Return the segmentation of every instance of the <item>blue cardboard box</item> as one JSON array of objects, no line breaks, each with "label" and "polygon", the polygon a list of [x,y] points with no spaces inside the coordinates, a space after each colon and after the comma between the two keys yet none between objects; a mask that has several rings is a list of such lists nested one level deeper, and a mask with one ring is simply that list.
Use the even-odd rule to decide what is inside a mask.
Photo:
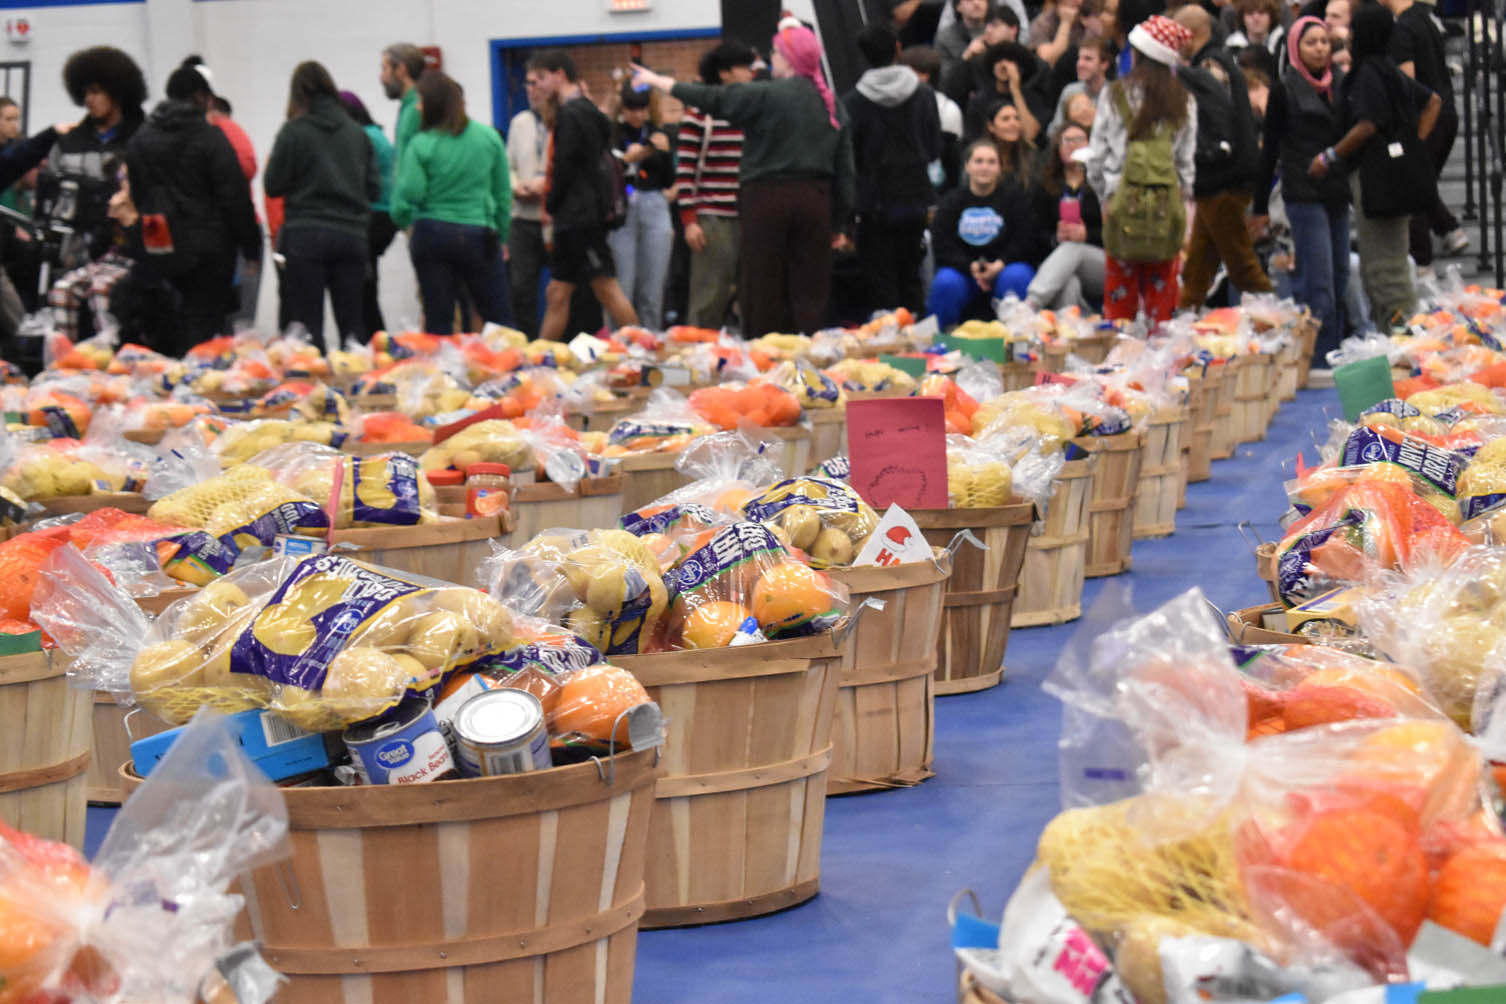
[{"label": "blue cardboard box", "polygon": [[[273,781],[329,767],[332,763],[323,734],[304,732],[269,711],[248,710],[227,716],[227,724],[245,754]],[[144,778],[160,762],[183,729],[179,727],[131,743],[131,752],[136,772]]]}]

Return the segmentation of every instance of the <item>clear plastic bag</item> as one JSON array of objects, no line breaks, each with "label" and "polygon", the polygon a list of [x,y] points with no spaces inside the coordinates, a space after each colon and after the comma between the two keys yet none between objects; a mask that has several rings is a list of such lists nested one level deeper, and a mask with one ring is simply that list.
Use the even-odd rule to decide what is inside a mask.
[{"label": "clear plastic bag", "polygon": [[173,525],[203,529],[235,555],[254,545],[270,547],[278,535],[325,536],[332,525],[326,508],[330,499],[316,500],[279,483],[268,469],[250,463],[239,465],[225,473],[175,491],[154,502],[147,514],[153,518]]},{"label": "clear plastic bag", "polygon": [[229,427],[212,442],[211,447],[226,469],[249,461],[258,454],[284,443],[293,442],[308,442],[337,448],[347,439],[348,431],[330,422],[308,422],[279,419],[264,419],[237,423]]},{"label": "clear plastic bag", "polygon": [[534,468],[533,449],[521,432],[512,422],[501,419],[488,419],[471,424],[429,448],[420,459],[422,470],[429,471],[452,469],[463,471],[477,463],[505,463],[517,474]]},{"label": "clear plastic bag", "polygon": [[807,476],[781,481],[759,492],[742,506],[743,518],[764,524],[786,548],[797,549],[814,569],[850,565],[880,522],[877,513],[844,481]]},{"label": "clear plastic bag", "polygon": [[350,457],[330,448],[310,443],[287,443],[257,455],[251,465],[268,471],[278,483],[321,505],[327,514],[334,514],[334,528],[385,526],[410,526],[439,521],[437,494],[413,457],[402,452],[384,453],[362,458]]},{"label": "clear plastic bag", "polygon": [[[241,752],[229,731],[212,715],[204,715],[190,726],[116,817],[91,867],[69,847],[33,838],[0,825],[0,916],[5,917],[7,960],[0,968],[0,999],[7,1001],[132,1001],[191,1002],[200,999],[201,986],[232,947],[232,928],[244,898],[226,891],[236,876],[287,855],[287,819],[281,794]],[[269,999],[281,978],[264,966],[248,965],[256,950],[241,946],[239,972],[256,977],[237,981],[243,1004],[258,1004]]]},{"label": "clear plastic bag", "polygon": [[841,407],[845,402],[845,397],[835,381],[821,371],[805,356],[778,363],[766,376],[769,382],[794,395],[805,410]]},{"label": "clear plastic bag", "polygon": [[652,392],[646,401],[643,410],[634,415],[616,422],[608,433],[583,433],[582,442],[591,452],[608,458],[640,454],[679,451],[697,437],[715,432],[716,428],[697,414],[681,394],[666,388],[659,388]]}]

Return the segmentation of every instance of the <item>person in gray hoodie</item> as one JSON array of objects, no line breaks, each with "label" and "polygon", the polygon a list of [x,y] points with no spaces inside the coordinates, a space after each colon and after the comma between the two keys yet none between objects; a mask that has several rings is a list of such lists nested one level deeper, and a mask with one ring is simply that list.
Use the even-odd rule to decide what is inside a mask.
[{"label": "person in gray hoodie", "polygon": [[331,75],[321,63],[310,61],[297,65],[291,78],[287,120],[279,131],[263,178],[266,195],[285,199],[285,221],[279,236],[279,249],[286,259],[283,290],[289,302],[289,319],[302,324],[321,348],[326,347],[323,332],[325,292],[327,288],[338,329],[333,348],[338,348],[345,337],[365,334],[364,286],[368,261],[367,231],[370,219],[370,203],[381,193],[382,177],[371,140],[345,109]]},{"label": "person in gray hoodie", "polygon": [[898,62],[899,48],[896,33],[887,25],[873,24],[861,31],[857,44],[870,67],[842,100],[851,131],[857,175],[857,250],[868,287],[869,304],[876,308],[904,307],[919,311],[924,299],[920,269],[924,256],[924,236],[928,212],[937,200],[930,169],[941,157],[942,141],[936,98],[910,67]]}]

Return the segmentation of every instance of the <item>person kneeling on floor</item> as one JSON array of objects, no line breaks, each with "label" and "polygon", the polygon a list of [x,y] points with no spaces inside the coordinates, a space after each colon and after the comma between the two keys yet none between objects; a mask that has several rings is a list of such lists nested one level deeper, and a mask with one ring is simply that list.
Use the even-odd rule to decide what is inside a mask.
[{"label": "person kneeling on floor", "polygon": [[937,269],[926,308],[943,328],[956,325],[968,307],[985,294],[1000,299],[1011,293],[1023,300],[1035,271],[1027,262],[1035,242],[1029,195],[1018,184],[1000,179],[1001,169],[998,151],[991,139],[981,139],[969,146],[964,161],[966,184],[942,199],[931,229]]}]

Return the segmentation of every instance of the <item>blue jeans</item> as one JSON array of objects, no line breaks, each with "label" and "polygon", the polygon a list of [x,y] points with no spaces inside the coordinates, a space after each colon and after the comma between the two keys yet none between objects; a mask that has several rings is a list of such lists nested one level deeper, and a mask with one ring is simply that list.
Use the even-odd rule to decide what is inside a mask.
[{"label": "blue jeans", "polygon": [[1321,202],[1287,202],[1286,209],[1294,244],[1295,268],[1292,274],[1293,296],[1298,302],[1307,306],[1321,325],[1313,356],[1315,366],[1326,367],[1326,353],[1338,348],[1344,336],[1343,320],[1345,295],[1349,274],[1349,213],[1347,205],[1334,211]]},{"label": "blue jeans", "polygon": [[[368,265],[368,242],[363,234],[331,227],[290,225],[283,228],[278,242],[286,263],[283,276],[283,293],[288,302],[288,319],[303,325],[320,348],[341,348],[345,338],[364,336],[363,285]],[[324,334],[324,303],[327,290],[337,326],[336,336],[327,343]]]},{"label": "blue jeans", "polygon": [[424,331],[434,334],[453,333],[455,307],[462,289],[468,292],[483,321],[512,326],[509,283],[496,232],[479,226],[420,219],[414,223],[410,237],[410,255],[417,275],[424,314]]},{"label": "blue jeans", "polygon": [[640,190],[634,192],[629,202],[627,218],[623,226],[609,233],[607,238],[623,293],[632,303],[642,326],[652,331],[661,331],[664,292],[673,246],[674,237],[669,205],[662,190]]},{"label": "blue jeans", "polygon": [[[926,306],[927,313],[934,314],[941,328],[954,327],[960,320],[965,309],[984,293],[972,276],[952,268],[943,267],[937,270]],[[992,295],[998,300],[1011,293],[1021,299],[1025,297],[1036,270],[1026,263],[1007,263],[995,279]]]}]

